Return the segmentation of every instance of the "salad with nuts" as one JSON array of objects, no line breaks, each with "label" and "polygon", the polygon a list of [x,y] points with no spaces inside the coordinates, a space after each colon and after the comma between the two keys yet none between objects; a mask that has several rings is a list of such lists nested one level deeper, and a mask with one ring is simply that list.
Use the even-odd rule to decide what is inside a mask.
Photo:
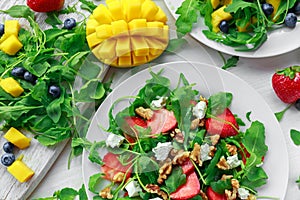
[{"label": "salad with nuts", "polygon": [[[94,199],[172,199],[176,200],[191,199],[225,200],[230,199],[257,199],[257,189],[267,183],[268,176],[263,168],[264,158],[267,154],[268,147],[265,143],[265,125],[259,121],[250,121],[250,112],[245,115],[251,123],[243,132],[239,127],[247,125],[230,110],[235,107],[231,104],[233,97],[232,93],[220,91],[207,97],[202,96],[201,92],[194,89],[195,84],[190,84],[181,72],[176,88],[171,87],[171,80],[161,75],[162,71],[156,72],[150,71],[151,77],[139,91],[136,96],[124,97],[114,102],[109,111],[109,127],[105,131],[105,140],[89,144],[89,159],[93,162],[99,164],[101,168],[100,172],[91,176],[89,180],[89,190],[95,194]],[[119,102],[130,98],[130,105],[114,115],[114,109]],[[88,144],[81,140],[82,144]],[[104,155],[100,157],[99,152]]]}]

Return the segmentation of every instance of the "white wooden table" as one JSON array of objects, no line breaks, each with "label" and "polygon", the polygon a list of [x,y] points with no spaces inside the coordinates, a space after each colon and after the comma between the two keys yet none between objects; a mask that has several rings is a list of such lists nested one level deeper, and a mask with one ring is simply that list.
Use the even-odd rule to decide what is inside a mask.
[{"label": "white wooden table", "polygon": [[[280,56],[262,59],[251,59],[241,58],[237,67],[228,69],[229,71],[243,79],[259,92],[270,106],[273,112],[281,111],[287,106],[279,100],[273,91],[271,84],[271,77],[275,70],[281,68],[296,64],[300,65],[300,49],[288,53]],[[70,170],[67,167],[67,162],[70,151],[70,145],[68,143],[54,164],[44,178],[32,193],[29,199],[35,198],[52,196],[54,191],[67,187],[78,189],[83,185],[82,171],[82,164],[81,157],[76,158],[72,161]],[[286,143],[288,147],[289,159],[289,178],[288,187],[285,199],[290,200],[300,200],[300,190],[295,182],[300,175],[300,147],[295,146],[291,140],[289,133],[290,129],[295,129],[300,130],[300,112],[293,108],[288,110],[280,124],[284,134],[286,141],[281,141]],[[222,61],[217,52],[201,44],[187,35],[188,46],[179,50],[176,55],[164,55],[155,62],[159,63],[180,60],[184,60],[209,63],[218,66],[222,66]],[[123,80],[142,68],[126,69],[122,69],[110,68],[108,75],[115,72],[114,87]],[[173,31],[175,30],[174,21],[163,2],[159,0],[156,1],[168,15],[169,20],[168,23]],[[11,2],[24,2],[24,0],[8,0],[0,2],[0,6],[6,4],[15,4]],[[1,186],[4,181],[0,179]],[[284,45],[284,37],[283,42]]]}]

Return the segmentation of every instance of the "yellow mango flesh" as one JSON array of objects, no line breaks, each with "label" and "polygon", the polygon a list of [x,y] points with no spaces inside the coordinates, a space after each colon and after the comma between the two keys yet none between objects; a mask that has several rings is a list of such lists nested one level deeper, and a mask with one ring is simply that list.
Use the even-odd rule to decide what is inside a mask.
[{"label": "yellow mango flesh", "polygon": [[211,4],[213,8],[214,9],[215,9],[219,6],[220,2],[220,0],[211,0]]},{"label": "yellow mango flesh", "polygon": [[6,20],[4,24],[5,28],[5,33],[9,35],[15,35],[17,38],[20,29],[20,25],[18,20]]},{"label": "yellow mango flesh", "polygon": [[8,93],[14,97],[19,97],[24,91],[24,90],[20,85],[14,78],[10,77],[3,79],[0,80],[0,85],[4,91]]},{"label": "yellow mango flesh", "polygon": [[218,32],[220,31],[219,26],[220,22],[223,20],[228,20],[232,19],[232,15],[231,14],[224,11],[224,10],[226,7],[225,5],[221,7],[216,10],[211,14],[212,19],[212,23],[213,29],[212,27],[213,32]]},{"label": "yellow mango flesh", "polygon": [[10,55],[15,55],[23,46],[22,44],[17,37],[18,36],[12,35],[11,34],[8,38],[3,41],[0,45],[0,50],[1,50],[7,54]]},{"label": "yellow mango flesh", "polygon": [[19,160],[15,160],[9,167],[7,167],[8,172],[15,177],[18,181],[22,183],[27,181],[34,175],[34,171],[27,166],[26,164]]},{"label": "yellow mango flesh", "polygon": [[4,138],[13,144],[20,149],[24,149],[30,146],[30,142],[31,140],[19,131],[13,127],[11,127],[6,133],[4,136]]},{"label": "yellow mango flesh", "polygon": [[274,9],[274,10],[271,16],[273,19],[273,21],[275,21],[278,19],[274,19],[274,17],[278,10],[279,6],[281,2],[281,0],[266,0],[266,3],[268,3],[272,5]]},{"label": "yellow mango flesh", "polygon": [[119,67],[131,67],[140,65],[148,62],[158,57],[164,50],[167,46],[169,41],[169,27],[166,25],[167,19],[166,15],[161,8],[156,5],[152,0],[106,0],[106,5],[101,4],[94,10],[87,23],[87,29],[86,31],[88,44],[95,56],[101,61],[109,65]]}]

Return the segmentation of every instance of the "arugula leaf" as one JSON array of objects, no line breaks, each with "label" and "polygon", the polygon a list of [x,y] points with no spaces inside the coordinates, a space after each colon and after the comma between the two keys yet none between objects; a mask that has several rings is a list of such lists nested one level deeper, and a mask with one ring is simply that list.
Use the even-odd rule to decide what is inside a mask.
[{"label": "arugula leaf", "polygon": [[165,51],[170,53],[174,53],[179,49],[184,48],[184,47],[187,43],[187,41],[183,38],[177,38],[175,39],[171,39],[169,42],[167,49]]},{"label": "arugula leaf", "polygon": [[217,182],[213,182],[212,181],[211,186],[213,190],[214,191],[220,194],[224,193],[225,189],[231,190],[230,189],[232,188],[231,181],[230,179],[227,179],[223,180],[218,180]]},{"label": "arugula leaf", "polygon": [[274,113],[275,115],[275,116],[279,122],[281,121],[283,117],[286,112],[291,106],[293,104],[291,104],[289,105],[281,111],[279,112]]},{"label": "arugula leaf", "polygon": [[299,146],[300,144],[300,131],[293,129],[291,129],[290,132],[290,136],[295,145]]},{"label": "arugula leaf", "polygon": [[238,60],[239,62],[239,57],[237,56],[234,56],[230,57],[222,67],[222,69],[226,70],[232,67],[233,67],[237,66]]},{"label": "arugula leaf", "polygon": [[34,19],[34,12],[32,11],[31,10],[28,6],[22,5],[15,5],[6,10],[1,10],[0,12],[2,12],[11,16],[11,17],[20,18],[24,18],[28,19],[30,17],[32,19]]},{"label": "arugula leaf", "polygon": [[229,107],[232,101],[232,94],[227,92],[221,92],[214,94],[210,96],[208,100],[208,104],[207,113],[215,116],[220,114],[223,113],[226,108]]},{"label": "arugula leaf", "polygon": [[98,173],[93,175],[89,178],[89,182],[88,185],[89,191],[94,192],[92,193],[98,194],[98,191],[96,191],[97,186],[102,179],[103,175],[102,173]]},{"label": "arugula leaf", "polygon": [[57,12],[49,12],[47,13],[47,17],[45,21],[45,22],[50,25],[54,28],[56,28],[57,25],[60,25],[64,23],[59,19],[59,13]]},{"label": "arugula leaf", "polygon": [[179,14],[179,16],[175,24],[177,28],[177,34],[179,38],[183,37],[186,34],[190,32],[191,32],[193,24],[197,22],[199,6],[198,0],[185,0],[180,7],[176,10],[176,14]]},{"label": "arugula leaf", "polygon": [[250,111],[246,113],[246,118],[250,123],[252,121],[250,117],[252,113],[252,111]]},{"label": "arugula leaf", "polygon": [[242,10],[246,8],[252,7],[253,8],[257,9],[257,8],[256,4],[248,2],[237,0],[233,0],[232,3],[227,5],[227,7],[223,10],[226,12],[231,13],[235,13],[239,10],[241,9]]},{"label": "arugula leaf", "polygon": [[81,9],[89,11],[91,14],[96,7],[97,7],[92,1],[86,0],[78,0],[83,4],[79,7],[81,7]]},{"label": "arugula leaf", "polygon": [[168,192],[171,193],[175,191],[176,191],[177,188],[186,183],[186,176],[187,175],[183,174],[182,168],[178,167],[177,167],[173,169],[171,174],[169,176],[165,181],[166,187],[168,188]]}]

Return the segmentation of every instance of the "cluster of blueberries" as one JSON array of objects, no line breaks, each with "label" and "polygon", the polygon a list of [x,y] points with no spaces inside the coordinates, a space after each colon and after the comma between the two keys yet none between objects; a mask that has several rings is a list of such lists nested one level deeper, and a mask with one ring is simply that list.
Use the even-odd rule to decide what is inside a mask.
[{"label": "cluster of blueberries", "polygon": [[[296,2],[294,6],[290,9],[285,18],[284,23],[287,27],[293,28],[296,26],[297,20],[297,15],[300,15],[300,1]],[[268,3],[263,3],[262,5],[262,9],[265,15],[268,16],[272,14],[274,10],[274,6]],[[220,30],[225,33],[228,33],[229,29],[229,22],[225,20],[222,20],[219,25]]]},{"label": "cluster of blueberries", "polygon": [[14,148],[14,144],[11,143],[11,142],[7,142],[3,144],[3,149],[5,153],[1,156],[1,162],[3,165],[8,167],[9,166],[15,161],[15,155],[13,153]]}]

